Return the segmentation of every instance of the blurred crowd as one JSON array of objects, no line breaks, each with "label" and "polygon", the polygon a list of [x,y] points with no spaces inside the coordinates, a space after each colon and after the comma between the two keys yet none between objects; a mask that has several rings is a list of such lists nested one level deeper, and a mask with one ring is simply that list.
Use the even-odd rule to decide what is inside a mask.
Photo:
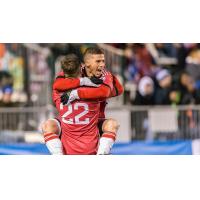
[{"label": "blurred crowd", "polygon": [[81,57],[81,52],[87,47],[83,44],[49,43],[28,44],[16,43],[0,43],[0,107],[4,107],[29,106],[44,106],[51,103],[51,85],[56,74],[60,69],[60,63],[58,69],[56,66],[58,62],[60,57],[69,53],[75,53]]},{"label": "blurred crowd", "polygon": [[[146,44],[140,43],[110,43],[106,45],[122,52],[119,56],[118,63],[111,63],[107,52],[106,55],[109,69],[118,74],[123,82],[125,88],[124,103],[134,105],[171,105],[200,104],[200,44],[196,43],[150,43]],[[82,54],[87,47],[99,44],[74,44],[70,43],[66,44],[34,44],[30,45],[14,44],[0,44],[0,106],[25,105],[34,105],[40,100],[42,105],[49,102],[51,97],[49,92],[42,96],[43,100],[41,101],[41,95],[47,90],[47,86],[52,83],[56,73],[60,70],[60,66],[59,62],[61,57],[68,53],[76,53],[82,60]],[[118,68],[114,66],[118,64]]]},{"label": "blurred crowd", "polygon": [[124,52],[125,61],[124,74],[125,84],[129,86],[128,89],[133,91],[129,102],[134,105],[169,105],[173,104],[177,105],[194,104],[200,104],[200,44],[196,43],[176,44],[169,43],[139,44],[140,43],[135,44],[111,44],[116,47],[121,48]]},{"label": "blurred crowd", "polygon": [[11,106],[15,101],[15,103],[19,103],[20,101],[24,101],[26,100],[26,96],[24,92],[24,63],[23,50],[21,47],[20,49],[18,44],[0,44],[0,106]]}]

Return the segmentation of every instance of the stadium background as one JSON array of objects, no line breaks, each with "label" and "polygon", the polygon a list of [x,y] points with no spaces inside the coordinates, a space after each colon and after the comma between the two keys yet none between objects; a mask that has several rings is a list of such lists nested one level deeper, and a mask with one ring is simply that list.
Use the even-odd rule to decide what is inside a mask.
[{"label": "stadium background", "polygon": [[[117,75],[120,80],[124,85],[125,91],[123,95],[109,100],[107,111],[107,115],[116,118],[121,125],[116,143],[112,152],[114,154],[200,154],[199,131],[199,90],[200,86],[199,82],[200,78],[200,45],[196,43],[188,44],[141,44],[137,43],[129,44],[68,44],[0,44],[0,150],[0,154],[48,154],[48,151],[43,143],[43,139],[40,130],[40,125],[45,119],[55,116],[56,112],[51,100],[51,85],[56,73],[60,70],[60,60],[62,56],[68,53],[75,53],[79,55],[82,60],[81,54],[87,47],[97,45],[104,49],[106,58],[106,64],[107,68]],[[140,97],[136,102],[138,91],[138,86],[142,77],[147,76],[151,77],[156,80],[161,79],[156,75],[165,68],[172,78],[173,84],[177,86],[175,96],[170,98],[168,102],[160,101],[161,95],[156,102],[142,101]],[[185,72],[190,78],[181,77]],[[155,86],[154,90],[159,89]],[[190,90],[191,84],[193,88]]]}]

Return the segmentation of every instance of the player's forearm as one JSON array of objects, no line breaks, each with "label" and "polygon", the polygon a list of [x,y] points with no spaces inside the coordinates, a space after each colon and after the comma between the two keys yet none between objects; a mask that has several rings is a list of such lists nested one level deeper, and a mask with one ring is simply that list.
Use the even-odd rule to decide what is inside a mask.
[{"label": "player's forearm", "polygon": [[80,88],[76,91],[78,91],[78,96],[79,94],[80,99],[95,99],[108,98],[110,95],[110,88],[104,85],[103,85],[98,88]]},{"label": "player's forearm", "polygon": [[111,97],[119,96],[120,95],[124,92],[124,87],[123,86],[115,76],[113,76],[113,83],[114,87],[111,93]]},{"label": "player's forearm", "polygon": [[124,88],[122,84],[121,84],[117,78],[115,80],[115,84],[116,88],[118,91],[118,95],[120,95],[124,92]]},{"label": "player's forearm", "polygon": [[53,84],[53,89],[56,90],[63,92],[69,90],[74,89],[80,86],[80,79],[78,78],[70,78],[64,79],[66,78],[59,78],[55,80]]}]

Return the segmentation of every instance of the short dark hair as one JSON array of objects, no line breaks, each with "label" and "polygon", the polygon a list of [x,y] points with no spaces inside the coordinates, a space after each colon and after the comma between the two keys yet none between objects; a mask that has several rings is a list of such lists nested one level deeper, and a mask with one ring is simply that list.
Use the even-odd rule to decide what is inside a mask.
[{"label": "short dark hair", "polygon": [[67,55],[62,59],[61,64],[62,69],[64,73],[65,74],[69,76],[77,76],[78,72],[80,72],[80,66],[81,64],[79,59],[77,55],[75,54],[69,54]]},{"label": "short dark hair", "polygon": [[86,49],[83,55],[84,60],[85,58],[88,54],[94,55],[95,54],[104,54],[104,53],[103,49],[102,49],[98,47],[90,47]]}]

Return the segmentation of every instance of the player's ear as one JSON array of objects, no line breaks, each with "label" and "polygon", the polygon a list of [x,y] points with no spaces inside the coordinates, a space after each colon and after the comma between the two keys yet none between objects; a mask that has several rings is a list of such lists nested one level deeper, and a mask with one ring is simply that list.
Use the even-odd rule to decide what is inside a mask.
[{"label": "player's ear", "polygon": [[86,68],[89,69],[90,67],[91,66],[84,64],[86,63],[82,63],[81,66],[82,69]]},{"label": "player's ear", "polygon": [[81,63],[81,68],[84,68],[85,66],[85,64],[83,63]]},{"label": "player's ear", "polygon": [[89,65],[85,65],[85,68],[89,69],[91,67]]},{"label": "player's ear", "polygon": [[86,64],[84,64],[84,68],[86,69],[90,69],[90,65]]}]

